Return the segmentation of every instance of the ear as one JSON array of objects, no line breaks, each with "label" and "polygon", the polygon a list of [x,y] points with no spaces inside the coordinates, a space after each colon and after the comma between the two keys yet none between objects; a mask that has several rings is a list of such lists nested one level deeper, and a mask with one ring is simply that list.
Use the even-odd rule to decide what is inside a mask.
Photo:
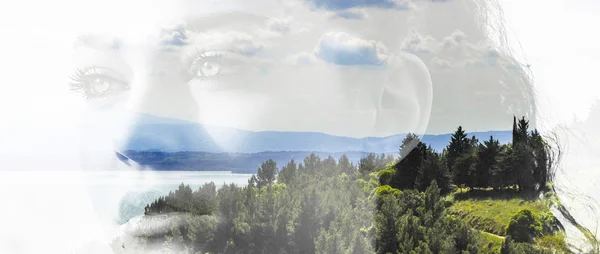
[{"label": "ear", "polygon": [[385,135],[404,133],[409,133],[424,134],[428,126],[431,112],[432,100],[433,94],[431,77],[427,68],[420,58],[414,55],[406,53],[399,53],[390,56],[387,60],[387,69],[385,83],[381,90],[377,106],[375,125],[376,131]]}]

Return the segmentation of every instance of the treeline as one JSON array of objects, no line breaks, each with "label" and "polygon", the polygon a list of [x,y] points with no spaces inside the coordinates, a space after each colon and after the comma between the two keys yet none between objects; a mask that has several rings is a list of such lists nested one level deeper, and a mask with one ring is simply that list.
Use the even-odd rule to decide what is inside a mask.
[{"label": "treeline", "polygon": [[313,153],[323,158],[330,156],[338,158],[345,154],[350,161],[357,162],[362,158],[370,154],[366,152],[349,151],[345,152],[322,152],[300,151],[274,151],[254,153],[219,153],[188,151],[183,152],[146,151],[140,151],[128,150],[123,153],[138,164],[145,167],[149,167],[153,170],[164,171],[203,171],[207,169],[218,171],[230,171],[234,173],[251,174],[256,173],[256,167],[266,160],[272,159],[279,165],[285,165],[293,158],[302,159]]},{"label": "treeline", "polygon": [[[541,149],[536,151],[539,133],[527,131],[527,123],[523,118],[513,132],[517,134],[514,144],[502,145],[492,138],[480,145],[475,138],[469,139],[460,126],[445,151],[437,153],[412,134],[407,135],[400,147],[399,159],[390,156],[370,154],[355,165],[344,155],[337,160],[329,155],[325,160],[312,153],[299,163],[292,160],[279,170],[274,160],[265,161],[244,187],[226,184],[217,191],[212,182],[194,190],[183,184],[176,190],[148,205],[144,211],[148,218],[158,214],[168,215],[175,219],[181,213],[195,215],[173,220],[160,231],[144,229],[144,225],[135,233],[114,240],[113,249],[116,253],[145,252],[162,248],[177,253],[416,253],[493,253],[485,244],[480,234],[459,219],[447,213],[446,209],[451,203],[442,197],[456,188],[456,184],[476,188],[494,187],[498,190],[512,186],[525,191],[541,190],[551,178],[547,168],[540,173]],[[509,238],[503,251],[507,253],[535,253],[539,251],[527,243],[515,243]],[[511,175],[514,171],[523,175],[530,174],[532,181],[526,182]]]},{"label": "treeline", "polygon": [[400,149],[400,160],[391,168],[379,173],[380,184],[399,189],[417,189],[423,192],[432,180],[436,180],[443,193],[448,193],[451,189],[452,184],[460,187],[475,188],[492,188],[496,190],[507,188],[513,188],[526,191],[537,191],[545,189],[554,176],[552,169],[552,159],[550,147],[541,136],[537,130],[529,131],[529,122],[523,118],[517,121],[516,116],[513,120],[513,143],[501,144],[492,135],[488,140],[481,142],[473,135],[470,139],[460,125],[453,134],[447,147],[439,153],[419,140],[418,136],[410,134],[404,139]]}]

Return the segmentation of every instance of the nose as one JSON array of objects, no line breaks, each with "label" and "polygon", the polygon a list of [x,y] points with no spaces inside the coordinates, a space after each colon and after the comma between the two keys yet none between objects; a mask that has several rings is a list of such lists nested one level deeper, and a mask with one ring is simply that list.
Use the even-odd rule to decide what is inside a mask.
[{"label": "nose", "polygon": [[176,55],[171,52],[159,52],[150,59],[143,75],[136,79],[136,84],[142,86],[134,112],[130,119],[130,126],[125,140],[120,148],[123,153],[127,151],[162,151],[166,152],[187,151],[202,151],[219,152],[218,147],[214,145],[204,129],[199,123],[199,106],[190,89],[189,83],[193,77]]}]

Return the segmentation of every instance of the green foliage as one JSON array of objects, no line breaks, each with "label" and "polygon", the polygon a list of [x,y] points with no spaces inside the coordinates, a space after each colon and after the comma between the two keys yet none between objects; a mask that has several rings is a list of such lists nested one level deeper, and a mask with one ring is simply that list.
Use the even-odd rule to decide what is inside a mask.
[{"label": "green foliage", "polygon": [[441,194],[444,195],[450,193],[451,189],[450,185],[451,183],[450,175],[444,162],[442,156],[434,152],[427,148],[427,155],[424,162],[419,166],[417,176],[415,180],[415,187],[421,191],[425,191],[430,185],[432,181],[435,181],[438,186],[439,184]]},{"label": "green foliage", "polygon": [[483,253],[500,253],[505,238],[497,235],[482,231],[480,231],[481,238],[481,242],[482,244],[480,249],[481,249]]},{"label": "green foliage", "polygon": [[489,141],[484,141],[484,144],[480,144],[479,146],[474,175],[475,175],[475,179],[474,187],[485,188],[491,185],[490,178],[491,180],[491,173],[497,169],[498,165],[498,157],[501,151],[501,147],[499,141],[494,139],[491,135]]},{"label": "green foliage", "polygon": [[[449,209],[449,213],[453,214],[471,226],[479,230],[501,236],[506,236],[506,227],[515,213],[521,209],[527,209],[537,214],[546,214],[553,217],[550,213],[548,205],[542,200],[538,199],[532,195],[527,195],[523,193],[506,191],[502,192],[498,192],[491,190],[476,190],[465,193],[454,193],[454,203]],[[549,216],[548,221],[551,220]]]},{"label": "green foliage", "polygon": [[340,172],[348,174],[353,174],[356,170],[356,166],[351,163],[346,155],[342,155],[338,161],[338,167]]},{"label": "green foliage", "polygon": [[284,166],[278,174],[278,179],[276,180],[280,183],[290,184],[294,181],[298,170],[297,166],[294,160],[293,159],[285,166]]},{"label": "green foliage", "polygon": [[468,141],[467,135],[460,125],[455,132],[451,137],[451,140],[449,144],[446,149],[447,153],[447,158],[448,168],[453,169],[454,164],[459,157],[464,153],[467,147]]},{"label": "green foliage", "polygon": [[392,187],[400,189],[411,189],[415,188],[415,182],[418,174],[418,170],[423,162],[427,155],[427,147],[415,134],[409,133],[403,141],[400,151],[400,158],[395,167],[396,173],[392,179],[391,184]]},{"label": "green foliage", "polygon": [[[533,254],[556,253],[551,250],[557,251],[557,249],[547,249],[536,247],[529,243],[515,242],[509,235],[505,240],[500,251],[501,254]],[[567,250],[558,250],[562,251],[559,253],[571,253]]]},{"label": "green foliage", "polygon": [[[408,134],[401,144],[397,161],[392,156],[369,154],[355,165],[344,155],[337,160],[330,156],[323,160],[313,152],[297,165],[293,159],[278,172],[275,160],[264,161],[245,187],[229,184],[224,185],[217,191],[213,183],[207,184],[195,191],[183,184],[176,190],[148,205],[145,214],[149,216],[179,213],[201,216],[202,220],[189,220],[172,226],[165,232],[157,235],[143,234],[128,237],[127,246],[143,246],[148,250],[161,246],[178,252],[245,253],[498,253],[519,253],[538,251],[543,248],[564,250],[564,236],[559,233],[562,228],[543,201],[535,199],[537,186],[546,186],[550,179],[547,147],[537,130],[528,135],[528,124],[523,118],[514,129],[516,144],[501,145],[492,137],[481,145],[475,137],[469,139],[461,126],[454,134],[446,150],[440,153],[434,151],[413,134]],[[454,193],[455,185],[467,185],[470,191]],[[123,241],[115,241],[112,248],[122,251]],[[514,186],[518,187],[519,192],[512,192]],[[501,239],[508,234],[508,240]]]},{"label": "green foliage", "polygon": [[390,187],[392,186],[386,185],[382,185],[384,186],[378,186],[376,190],[376,196],[378,197],[382,197],[386,195],[393,195],[393,198],[398,198],[401,192],[400,190]]},{"label": "green foliage", "polygon": [[567,244],[565,238],[564,232],[560,232],[562,233],[544,235],[540,237],[535,239],[535,245],[548,250],[555,250],[564,253],[570,253],[571,251],[567,248]]},{"label": "green foliage", "polygon": [[267,160],[266,162],[262,163],[261,167],[257,169],[257,187],[259,188],[268,184],[270,184],[274,182],[276,178],[277,172],[277,167],[275,161],[271,160]]},{"label": "green foliage", "polygon": [[378,176],[380,186],[381,185],[388,185],[390,184],[392,180],[396,170],[392,168],[389,169],[378,171]]},{"label": "green foliage", "polygon": [[512,240],[510,236],[506,237],[501,249],[500,253],[503,254],[515,254],[516,252],[513,241]]},{"label": "green foliage", "polygon": [[175,212],[185,212],[197,215],[204,215],[211,214],[215,211],[216,205],[216,187],[214,183],[207,183],[200,187],[197,191],[193,191],[189,186],[182,183],[177,190],[170,192],[167,196],[159,198],[145,207],[145,215],[161,214]]},{"label": "green foliage", "polygon": [[533,242],[533,238],[541,234],[542,227],[539,221],[535,217],[531,211],[527,209],[523,209],[513,215],[506,229],[506,233],[513,239],[517,242],[524,242],[529,243]]},{"label": "green foliage", "polygon": [[380,156],[376,156],[374,153],[370,153],[369,155],[364,158],[360,159],[359,164],[359,169],[358,167],[359,172],[366,175],[372,172],[376,172],[385,168],[387,164],[393,161],[393,157],[387,156],[384,155],[386,154],[381,154]]}]

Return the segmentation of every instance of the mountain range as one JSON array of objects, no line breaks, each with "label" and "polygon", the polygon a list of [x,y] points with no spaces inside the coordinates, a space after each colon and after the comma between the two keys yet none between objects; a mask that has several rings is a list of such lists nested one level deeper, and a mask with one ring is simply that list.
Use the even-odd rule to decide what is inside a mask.
[{"label": "mountain range", "polygon": [[[292,151],[303,151],[332,153],[345,152],[386,153],[397,153],[400,145],[406,134],[400,134],[383,137],[373,137],[355,138],[338,136],[315,132],[267,131],[253,131],[202,124],[181,120],[154,116],[147,114],[138,114],[134,120],[136,124],[121,150],[145,151],[178,152],[236,153],[250,153]],[[451,133],[436,135],[422,135],[421,140],[439,152],[449,143]],[[488,140],[491,135],[503,144],[512,140],[512,131],[469,132],[469,138],[473,135],[480,140]]]}]

